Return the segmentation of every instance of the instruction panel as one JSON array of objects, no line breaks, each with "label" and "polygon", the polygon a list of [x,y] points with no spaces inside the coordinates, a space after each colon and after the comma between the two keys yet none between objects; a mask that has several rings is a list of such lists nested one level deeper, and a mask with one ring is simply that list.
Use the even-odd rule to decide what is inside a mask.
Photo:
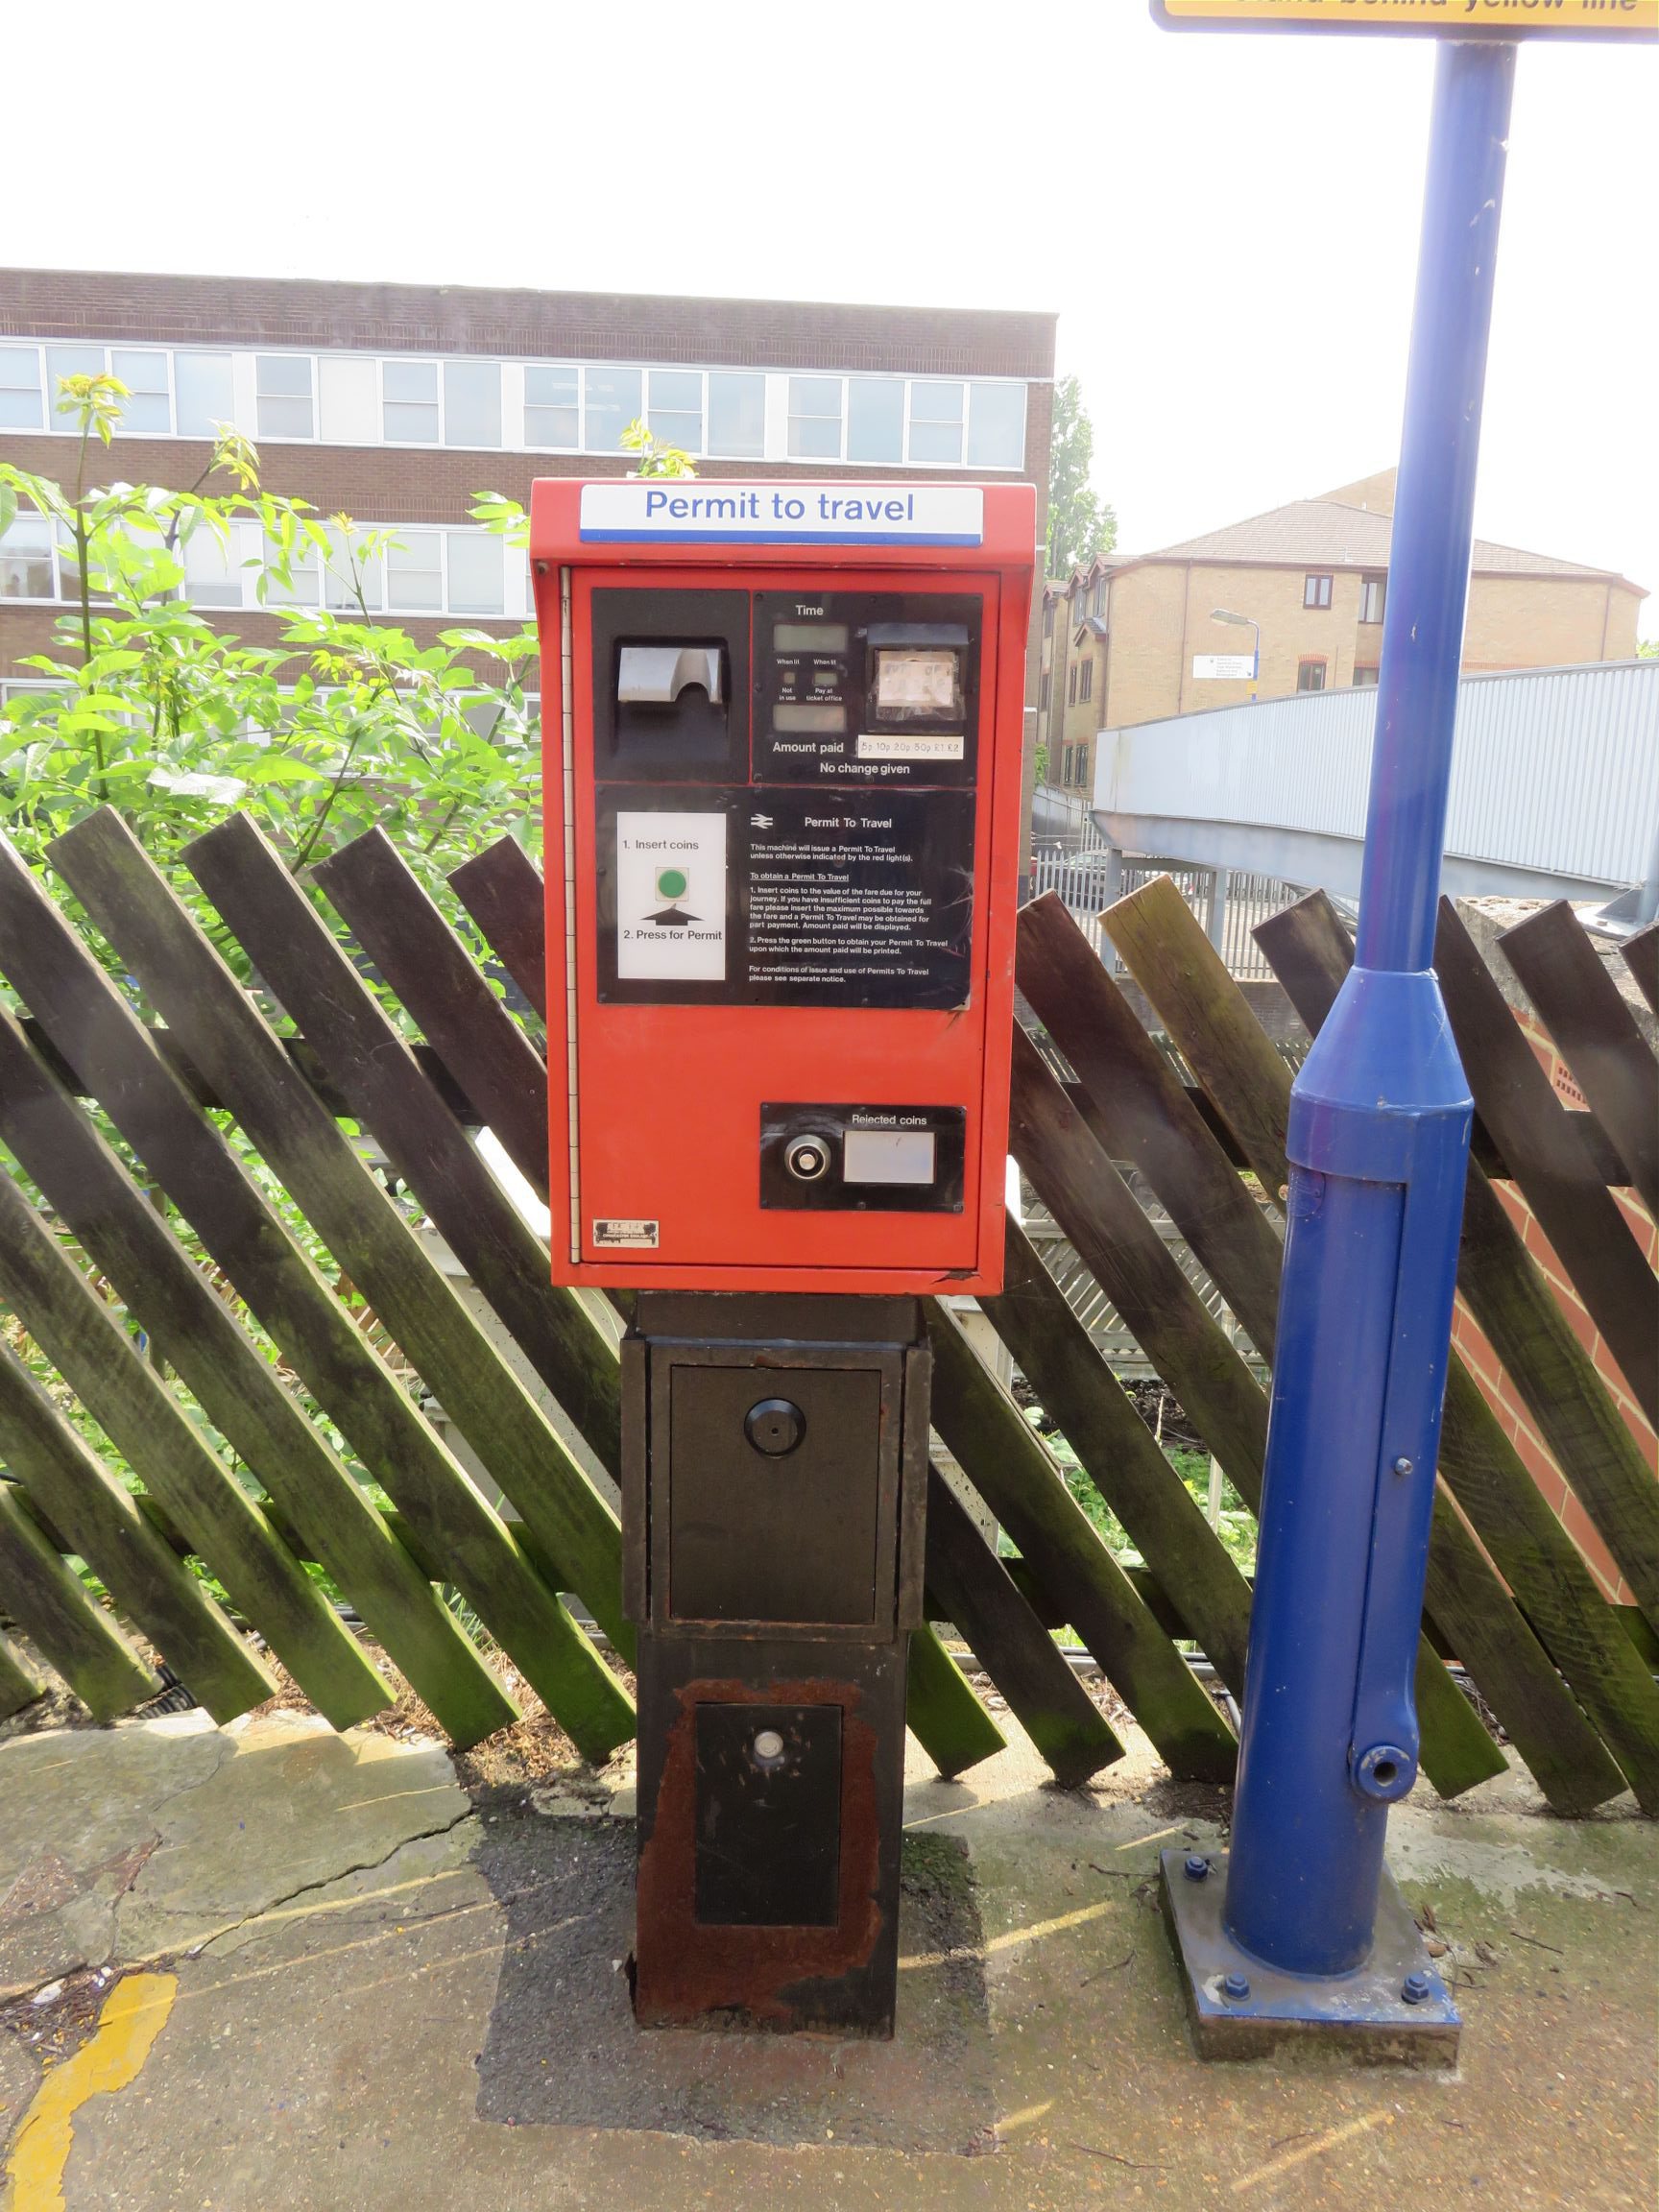
[{"label": "instruction panel", "polygon": [[973,792],[744,787],[645,794],[637,786],[599,792],[600,902],[600,997],[610,1001],[953,1008],[967,1003],[970,991],[975,801]]}]

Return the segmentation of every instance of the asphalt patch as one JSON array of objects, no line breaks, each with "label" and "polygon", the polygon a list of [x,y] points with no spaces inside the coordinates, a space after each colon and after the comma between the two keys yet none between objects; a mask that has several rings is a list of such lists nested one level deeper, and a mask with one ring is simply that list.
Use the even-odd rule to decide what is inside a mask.
[{"label": "asphalt patch", "polygon": [[966,1846],[951,1837],[906,1837],[902,1848],[898,2024],[892,2042],[732,2032],[637,2029],[625,1968],[634,1938],[635,1827],[628,1821],[547,1817],[506,1809],[487,1814],[475,1861],[507,1915],[508,1940],[479,2068],[478,2117],[510,2126],[559,2125],[794,2146],[828,2143],[977,2156],[996,2148],[990,2029],[980,1924]]}]

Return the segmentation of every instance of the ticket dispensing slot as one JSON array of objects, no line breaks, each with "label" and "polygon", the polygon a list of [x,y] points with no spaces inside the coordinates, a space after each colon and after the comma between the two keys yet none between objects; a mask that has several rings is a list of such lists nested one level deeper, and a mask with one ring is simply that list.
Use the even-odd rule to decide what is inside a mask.
[{"label": "ticket dispensing slot", "polygon": [[637,590],[595,593],[593,622],[598,652],[593,720],[594,766],[601,781],[723,781],[747,756],[747,602],[744,594],[717,591]]}]

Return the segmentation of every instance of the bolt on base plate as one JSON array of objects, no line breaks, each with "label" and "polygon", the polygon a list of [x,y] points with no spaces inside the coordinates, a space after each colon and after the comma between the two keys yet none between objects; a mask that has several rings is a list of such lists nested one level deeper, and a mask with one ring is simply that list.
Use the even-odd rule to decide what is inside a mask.
[{"label": "bolt on base plate", "polygon": [[[1352,1973],[1335,1977],[1294,1976],[1272,1969],[1236,1946],[1222,1927],[1227,1855],[1167,1849],[1161,1853],[1161,1883],[1166,1921],[1177,1955],[1197,2056],[1207,2059],[1249,2059],[1293,2045],[1327,2045],[1366,2063],[1398,2063],[1424,2069],[1451,2069],[1457,2063],[1461,2020],[1392,1876],[1384,1869],[1381,1881],[1375,1937],[1370,1958]],[[1196,1865],[1207,1861],[1209,1873],[1194,1880]]]}]

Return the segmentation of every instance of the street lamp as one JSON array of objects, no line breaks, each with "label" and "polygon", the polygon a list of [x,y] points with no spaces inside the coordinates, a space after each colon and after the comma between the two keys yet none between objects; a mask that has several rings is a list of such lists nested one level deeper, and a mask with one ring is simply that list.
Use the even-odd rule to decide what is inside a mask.
[{"label": "street lamp", "polygon": [[1252,618],[1233,611],[1214,609],[1212,613],[1212,620],[1231,625],[1251,627],[1253,635],[1252,684],[1258,684],[1260,672],[1260,625]]}]

